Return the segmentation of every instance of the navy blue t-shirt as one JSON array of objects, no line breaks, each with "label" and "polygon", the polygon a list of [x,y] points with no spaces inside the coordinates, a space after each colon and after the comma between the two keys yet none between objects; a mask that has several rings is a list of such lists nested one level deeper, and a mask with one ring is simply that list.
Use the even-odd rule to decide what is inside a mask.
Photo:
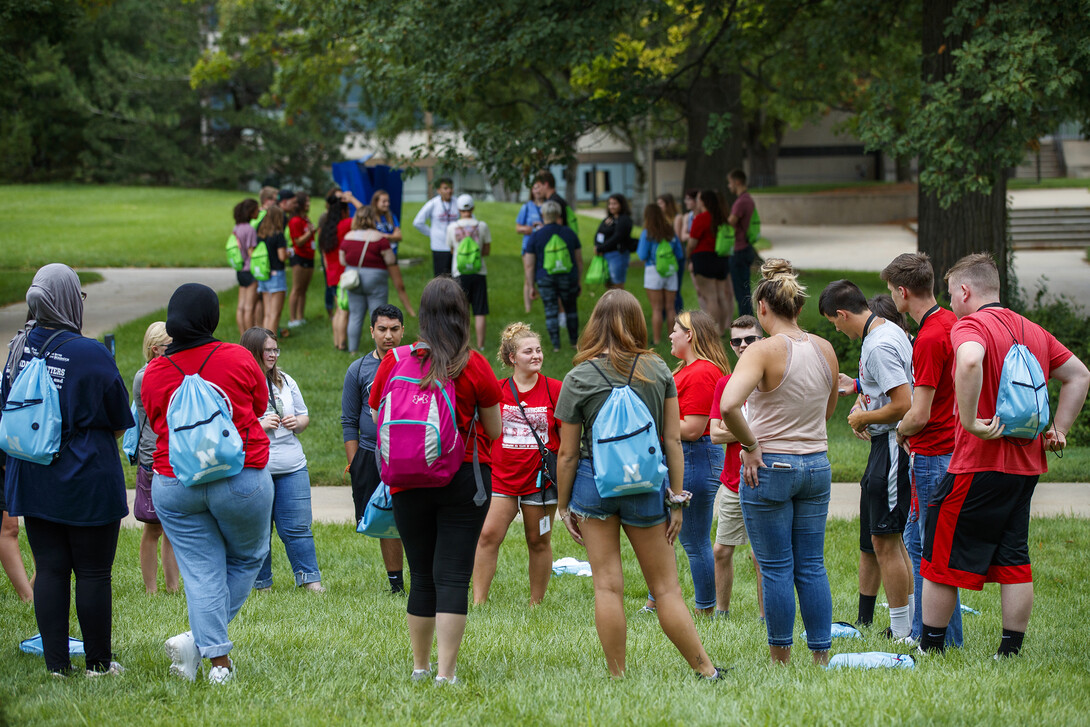
[{"label": "navy blue t-shirt", "polygon": [[582,247],[578,237],[569,227],[554,223],[549,223],[540,228],[531,235],[527,244],[525,252],[535,255],[535,279],[541,279],[548,276],[544,269],[544,255],[545,247],[554,234],[558,235],[566,242],[572,258],[572,275],[579,275],[575,261],[575,252]]},{"label": "navy blue t-shirt", "polygon": [[[135,424],[130,411],[128,391],[113,359],[102,343],[71,332],[62,332],[50,345],[46,360],[58,391],[62,418],[62,447],[59,458],[49,465],[41,465],[12,457],[7,458],[5,487],[8,510],[13,516],[29,516],[69,525],[88,526],[104,525],[118,521],[128,513],[123,473],[115,431],[127,429]],[[17,365],[21,369],[55,331],[36,327],[28,334],[22,357]],[[9,364],[5,368],[2,384],[2,395],[5,402],[9,391]]]}]

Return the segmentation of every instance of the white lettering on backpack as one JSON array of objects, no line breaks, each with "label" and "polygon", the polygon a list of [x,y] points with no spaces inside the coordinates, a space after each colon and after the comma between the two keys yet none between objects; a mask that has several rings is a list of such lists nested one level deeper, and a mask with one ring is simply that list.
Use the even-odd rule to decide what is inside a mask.
[{"label": "white lettering on backpack", "polygon": [[199,461],[202,470],[211,467],[216,467],[219,463],[215,456],[215,448],[211,448],[206,450],[196,450],[195,453]]},{"label": "white lettering on backpack", "polygon": [[20,444],[18,437],[8,436],[7,441],[8,449],[17,451],[22,452],[23,450]]},{"label": "white lettering on backpack", "polygon": [[638,463],[634,464],[629,464],[623,465],[625,476],[625,482],[640,482],[641,480],[640,472]]}]

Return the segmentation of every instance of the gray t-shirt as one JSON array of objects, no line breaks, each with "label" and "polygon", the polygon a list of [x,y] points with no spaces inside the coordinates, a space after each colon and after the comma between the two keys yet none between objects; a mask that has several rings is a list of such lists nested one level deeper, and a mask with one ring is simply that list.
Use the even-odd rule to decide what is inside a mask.
[{"label": "gray t-shirt", "polygon": [[[905,331],[895,324],[887,321],[877,326],[877,318],[863,339],[860,358],[859,375],[865,411],[874,411],[888,404],[891,399],[886,393],[906,382],[911,388],[912,376],[912,345]],[[867,425],[868,432],[873,436],[893,430],[899,422]]]},{"label": "gray t-shirt", "polygon": [[368,402],[373,381],[381,361],[372,351],[353,362],[347,370],[342,391],[342,413],[341,422],[344,442],[358,441],[361,448],[371,451],[375,450],[377,438],[377,428],[372,417],[372,411]]},{"label": "gray t-shirt", "polygon": [[[599,411],[614,387],[623,386],[627,380],[629,372],[620,373],[614,370],[607,357],[599,357],[593,362],[614,385],[609,384],[589,361],[579,364],[566,375],[556,404],[555,417],[563,422],[583,424],[583,432],[580,457],[586,459],[590,458],[589,434]],[[656,355],[644,354],[637,359],[640,371],[649,381],[632,380],[632,387],[643,402],[647,405],[660,437],[663,433],[662,418],[665,399],[677,397],[677,389],[671,372],[663,360]]]},{"label": "gray t-shirt", "polygon": [[157,445],[157,436],[154,431],[147,416],[141,397],[142,380],[147,364],[146,364],[134,375],[133,386],[133,398],[137,411],[137,423],[139,427],[139,437],[137,449],[137,464],[148,468],[152,468],[154,455]]}]

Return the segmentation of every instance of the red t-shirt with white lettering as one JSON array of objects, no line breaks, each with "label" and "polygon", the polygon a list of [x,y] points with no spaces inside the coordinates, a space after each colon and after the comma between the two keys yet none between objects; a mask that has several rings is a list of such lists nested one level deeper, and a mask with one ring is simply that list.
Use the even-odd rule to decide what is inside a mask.
[{"label": "red t-shirt with white lettering", "polygon": [[[487,360],[478,351],[471,351],[469,359],[461,374],[454,379],[456,424],[463,440],[467,441],[470,427],[477,409],[490,407],[499,403],[501,396],[497,380]],[[384,386],[396,361],[393,355],[388,351],[377,369],[369,398],[369,406],[374,410],[380,406]],[[491,441],[484,433],[483,429],[478,425],[476,430],[479,461],[486,464],[490,462]],[[469,440],[463,462],[473,462],[473,443]],[[391,488],[391,492],[398,492],[398,488]]]},{"label": "red t-shirt with white lettering", "polygon": [[[740,454],[742,450],[741,443],[733,442],[726,445],[725,463],[719,481],[732,492],[738,493],[740,481],[741,459]],[[721,419],[720,402],[726,385],[732,375],[728,374],[719,379],[715,387],[709,414],[711,419]]]},{"label": "red t-shirt with white lettering", "polygon": [[[959,320],[951,331],[952,346],[955,353],[955,376],[956,372],[956,354],[959,347],[970,342],[980,343],[985,349],[982,384],[976,416],[986,420],[994,417],[999,384],[1004,359],[1015,339],[1026,346],[1039,361],[1047,382],[1052,371],[1067,361],[1073,354],[1051,334],[1036,324],[1007,309],[996,307],[978,311]],[[983,440],[967,432],[957,419],[955,426],[955,446],[949,469],[950,473],[995,472],[1022,475],[1038,475],[1048,471],[1042,437],[1027,444],[1025,440],[1010,440],[1003,437],[992,440]]]},{"label": "red t-shirt with white lettering", "polygon": [[511,496],[533,495],[538,489],[537,477],[541,464],[540,449],[530,429],[530,424],[546,449],[555,453],[559,447],[559,423],[555,418],[555,405],[563,382],[540,375],[536,383],[529,391],[521,392],[519,398],[525,411],[525,417],[516,402],[508,379],[500,380],[502,436],[492,442],[491,458],[493,475],[493,492]]},{"label": "red t-shirt with white lettering", "polygon": [[935,390],[928,422],[920,432],[908,439],[912,453],[928,456],[944,455],[954,451],[954,409],[956,398],[952,377],[954,360],[950,331],[957,322],[956,316],[949,310],[939,308],[926,317],[913,343],[912,357],[914,386],[927,386]]},{"label": "red t-shirt with white lettering", "polygon": [[[674,375],[681,418],[691,415],[707,416],[712,404],[712,397],[717,381],[724,375],[716,365],[704,359],[699,359],[685,366]],[[710,425],[706,425],[702,434],[707,436],[710,432]]]}]

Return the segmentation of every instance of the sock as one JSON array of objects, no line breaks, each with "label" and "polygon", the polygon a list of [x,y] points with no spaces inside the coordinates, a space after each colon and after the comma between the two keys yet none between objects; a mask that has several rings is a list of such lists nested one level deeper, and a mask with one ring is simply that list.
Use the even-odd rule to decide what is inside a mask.
[{"label": "sock", "polygon": [[877,596],[875,595],[868,596],[861,593],[859,594],[858,615],[857,624],[865,626],[871,625],[873,621],[875,605]]},{"label": "sock", "polygon": [[1001,642],[996,654],[1001,657],[1014,656],[1018,654],[1021,648],[1025,633],[1007,629],[1003,629]]},{"label": "sock", "polygon": [[909,594],[908,605],[909,610],[908,613],[908,617],[910,628],[915,622],[916,593],[911,593],[913,594]]},{"label": "sock", "polygon": [[387,576],[392,590],[404,590],[403,570],[399,570],[397,571],[387,571]]},{"label": "sock", "polygon": [[938,627],[922,624],[920,646],[924,652],[931,652],[933,651],[941,653],[945,651],[945,644],[947,627]]},{"label": "sock", "polygon": [[911,634],[911,619],[909,614],[910,608],[909,604],[901,607],[890,607],[890,611],[891,629],[893,638],[902,638]]}]

